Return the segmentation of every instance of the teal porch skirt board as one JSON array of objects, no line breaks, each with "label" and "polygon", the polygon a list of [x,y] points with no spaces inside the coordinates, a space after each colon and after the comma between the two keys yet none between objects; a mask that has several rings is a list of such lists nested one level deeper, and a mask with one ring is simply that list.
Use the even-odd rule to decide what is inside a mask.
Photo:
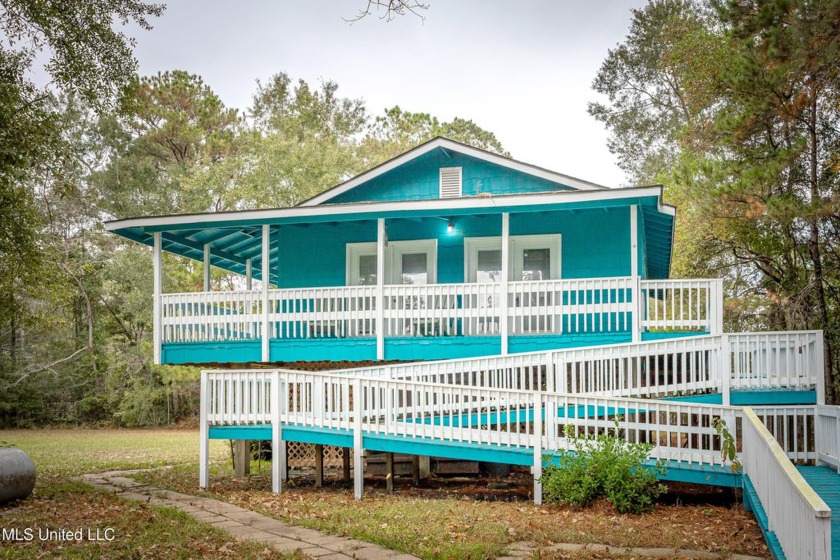
[{"label": "teal porch skirt board", "polygon": [[313,338],[311,339],[273,339],[270,344],[270,362],[317,361],[368,361],[376,359],[376,338]]},{"label": "teal porch skirt board", "polygon": [[[416,361],[465,358],[500,355],[501,350],[501,340],[499,336],[419,337],[390,337],[385,339],[385,359],[390,360]],[[272,339],[270,343],[270,362],[317,361],[368,361],[376,359],[376,339],[372,337],[360,338],[326,338]],[[231,340],[231,341],[167,343],[162,344],[162,364],[243,363],[261,361],[261,340]],[[631,342],[631,334],[628,330],[604,333],[540,334],[509,336],[509,353],[519,353],[626,343]],[[643,333],[643,340],[656,340],[702,334],[706,333],[667,332],[663,333]]]},{"label": "teal porch skirt board", "polygon": [[161,363],[170,365],[187,364],[226,363],[230,362],[237,363],[257,362],[261,361],[261,340],[233,340],[232,341],[204,342],[164,343],[161,352]]},{"label": "teal porch skirt board", "polygon": [[[529,448],[502,445],[469,443],[408,436],[397,436],[364,432],[362,445],[365,450],[495,463],[524,466],[532,466],[534,461],[533,450]],[[665,463],[666,472],[662,480],[728,487],[741,487],[741,475],[721,466],[670,461]],[[353,434],[348,430],[289,425],[282,428],[282,437],[286,441],[346,447],[353,447]],[[252,440],[272,440],[271,425],[260,424],[248,426],[211,426],[209,432],[210,439]],[[546,460],[551,461],[551,452],[547,451]],[[648,466],[652,468],[656,462],[650,460]]]}]

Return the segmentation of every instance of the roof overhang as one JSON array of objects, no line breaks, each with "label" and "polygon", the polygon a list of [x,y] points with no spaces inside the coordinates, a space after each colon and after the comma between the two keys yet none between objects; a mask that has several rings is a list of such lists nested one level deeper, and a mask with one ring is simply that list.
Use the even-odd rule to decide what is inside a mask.
[{"label": "roof overhang", "polygon": [[395,169],[427,153],[439,148],[458,153],[553,182],[560,185],[583,191],[608,189],[607,187],[548,170],[534,165],[529,164],[441,137],[437,137],[373,168],[351,179],[317,195],[299,204],[298,206],[313,206],[322,204],[348,191]]},{"label": "roof overhang", "polygon": [[300,206],[285,208],[130,218],[105,222],[104,226],[107,231],[116,232],[128,228],[143,228],[149,231],[157,231],[185,229],[201,226],[223,227],[227,224],[236,226],[291,223],[309,223],[327,221],[343,221],[355,219],[369,219],[373,217],[397,217],[401,214],[430,215],[443,212],[451,214],[473,214],[477,210],[490,210],[497,213],[507,210],[525,211],[528,206],[561,205],[590,202],[608,202],[634,198],[656,197],[657,211],[674,216],[675,207],[661,203],[662,187],[657,186],[590,191],[566,191],[533,194],[471,197],[464,198],[390,202],[373,202],[316,206]]},{"label": "roof overhang", "polygon": [[[252,261],[254,278],[261,278],[261,262],[262,226],[300,225],[368,221],[384,218],[388,219],[436,217],[452,218],[459,216],[580,210],[638,205],[646,212],[659,217],[658,224],[651,220],[645,221],[645,229],[657,227],[656,236],[660,239],[659,250],[668,252],[659,257],[662,261],[660,277],[667,277],[672,242],[674,207],[662,203],[662,186],[650,186],[619,189],[576,191],[561,191],[546,193],[392,202],[373,202],[241,211],[130,218],[106,222],[104,226],[106,230],[146,245],[153,245],[153,233],[162,232],[163,250],[199,261],[203,260],[205,244],[211,247],[211,265],[243,275],[248,261]],[[272,262],[277,261],[281,240],[273,237],[270,255]]]}]

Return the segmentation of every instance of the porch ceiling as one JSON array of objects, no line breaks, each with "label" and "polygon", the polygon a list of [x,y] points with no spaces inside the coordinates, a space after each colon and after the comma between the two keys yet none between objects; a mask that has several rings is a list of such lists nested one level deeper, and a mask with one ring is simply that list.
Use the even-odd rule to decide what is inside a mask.
[{"label": "porch ceiling", "polygon": [[[262,225],[271,225],[271,270],[275,270],[283,237],[275,234],[279,226],[298,226],[350,222],[371,222],[373,228],[376,218],[452,218],[460,216],[514,214],[553,211],[572,211],[599,208],[625,207],[634,204],[641,208],[643,229],[647,250],[648,277],[653,278],[667,278],[670,266],[675,208],[661,204],[661,186],[591,192],[572,192],[468,198],[417,203],[369,203],[287,208],[282,209],[135,218],[106,222],[105,229],[128,239],[152,246],[154,232],[161,232],[164,251],[202,262],[205,244],[210,247],[212,265],[244,276],[246,269],[246,261],[251,258],[253,278],[262,279]],[[277,283],[272,273],[271,283]]]}]

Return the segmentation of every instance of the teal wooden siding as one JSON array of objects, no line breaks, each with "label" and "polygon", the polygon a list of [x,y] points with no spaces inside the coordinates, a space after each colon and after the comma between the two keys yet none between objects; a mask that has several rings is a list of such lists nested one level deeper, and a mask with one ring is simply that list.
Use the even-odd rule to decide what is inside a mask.
[{"label": "teal wooden siding", "polygon": [[278,253],[279,257],[279,287],[286,288],[335,286],[346,286],[346,243],[376,242],[376,221],[365,222],[347,222],[328,224],[315,224],[304,227],[296,226],[282,226],[277,237],[279,241]]},{"label": "teal wooden siding", "polygon": [[462,196],[475,196],[481,193],[497,195],[548,192],[571,189],[570,187],[457,153],[445,154],[443,150],[437,149],[397,168],[333,198],[326,204],[380,201],[393,201],[439,199],[439,168],[444,167],[462,167]]},{"label": "teal wooden siding", "polygon": [[[562,238],[561,273],[563,278],[586,278],[629,276],[631,272],[630,256],[629,207],[617,207],[574,211],[534,212],[511,215],[510,235],[560,234]],[[298,226],[279,226],[279,287],[286,288],[324,286],[342,286],[346,284],[346,243],[376,242],[376,224],[372,221]],[[388,241],[400,241],[420,239],[437,239],[437,283],[464,283],[464,238],[496,236],[501,235],[501,217],[497,215],[483,216],[462,216],[451,219],[456,228],[452,234],[447,231],[448,220],[438,218],[386,220]],[[640,251],[644,253],[644,235],[639,236]]]}]

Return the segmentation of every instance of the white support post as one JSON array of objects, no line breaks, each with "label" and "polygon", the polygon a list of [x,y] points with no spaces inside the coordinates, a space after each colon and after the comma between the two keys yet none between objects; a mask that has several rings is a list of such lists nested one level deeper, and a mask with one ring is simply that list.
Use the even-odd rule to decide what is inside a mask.
[{"label": "white support post", "polygon": [[499,320],[501,345],[501,355],[508,355],[509,315],[509,300],[508,291],[510,271],[510,217],[509,213],[502,213],[501,265],[502,269],[501,274],[499,316]]},{"label": "white support post", "polygon": [[153,299],[153,335],[154,357],[154,364],[158,365],[161,364],[162,354],[162,248],[162,232],[153,232]]},{"label": "white support post", "polygon": [[638,209],[637,205],[630,205],[630,252],[631,272],[631,276],[635,277],[639,275],[638,248]]},{"label": "white support post", "polygon": [[708,315],[710,319],[710,334],[714,335],[723,334],[723,279],[718,279],[710,283],[710,291],[707,304],[709,306]]},{"label": "white support post", "polygon": [[[817,405],[825,405],[825,365],[824,342],[824,332],[819,330],[816,337],[814,359],[815,363],[814,365],[816,377],[816,393]],[[838,436],[840,436],[840,430],[837,430]]]},{"label": "white support post", "polygon": [[641,341],[641,336],[643,315],[646,304],[644,300],[641,288],[640,276],[635,276],[631,279],[633,286],[633,291],[632,295],[633,299],[632,336],[632,342],[636,343]]},{"label": "white support post", "polygon": [[211,253],[209,244],[204,244],[203,261],[203,291],[207,292],[211,291]]},{"label": "white support post", "polygon": [[720,352],[719,367],[721,379],[722,406],[730,406],[731,402],[731,376],[730,359],[731,351],[729,345],[729,336],[723,333],[720,337]]},{"label": "white support post", "polygon": [[286,452],[285,443],[282,438],[282,426],[281,422],[282,402],[281,398],[282,390],[280,379],[280,372],[274,372],[271,381],[271,414],[272,436],[272,491],[279,494],[282,490],[282,481],[286,479]]},{"label": "white support post", "polygon": [[199,488],[206,489],[209,485],[209,430],[208,415],[209,405],[208,401],[209,397],[208,388],[208,375],[206,371],[202,371],[200,378],[200,463]]},{"label": "white support post", "polygon": [[[543,461],[542,454],[543,413],[543,400],[541,392],[535,392],[534,395],[534,461],[533,469],[534,487],[534,504],[541,505],[543,500],[542,481],[541,483]],[[545,410],[546,416],[548,413],[548,408],[546,405]]]},{"label": "white support post", "polygon": [[640,284],[638,254],[638,209],[637,205],[630,205],[630,257],[631,269],[630,273],[635,285],[633,296],[635,304],[634,307],[634,315],[632,325],[632,342],[641,342],[641,336],[642,314],[643,313],[641,288]]},{"label": "white support post", "polygon": [[377,218],[377,258],[376,262],[377,270],[376,301],[376,354],[377,360],[385,360],[384,338],[385,334],[384,319],[384,287],[385,265],[385,222],[384,218]]},{"label": "white support post", "polygon": [[278,494],[282,491],[282,481],[284,478],[283,474],[286,469],[285,464],[285,446],[282,437],[282,427],[275,417],[272,423],[272,492]]},{"label": "white support post", "polygon": [[246,261],[246,290],[251,291],[252,289],[253,276],[252,259],[248,258]]},{"label": "white support post", "polygon": [[270,362],[270,304],[269,299],[270,277],[270,225],[262,225],[262,304],[263,314],[261,362]]},{"label": "white support post", "polygon": [[353,459],[354,463],[353,467],[354,471],[354,496],[356,500],[361,500],[363,495],[364,474],[363,471],[363,456],[362,413],[364,406],[361,385],[361,379],[358,378],[353,381],[353,394],[354,424],[353,432],[354,442],[354,454]]}]

